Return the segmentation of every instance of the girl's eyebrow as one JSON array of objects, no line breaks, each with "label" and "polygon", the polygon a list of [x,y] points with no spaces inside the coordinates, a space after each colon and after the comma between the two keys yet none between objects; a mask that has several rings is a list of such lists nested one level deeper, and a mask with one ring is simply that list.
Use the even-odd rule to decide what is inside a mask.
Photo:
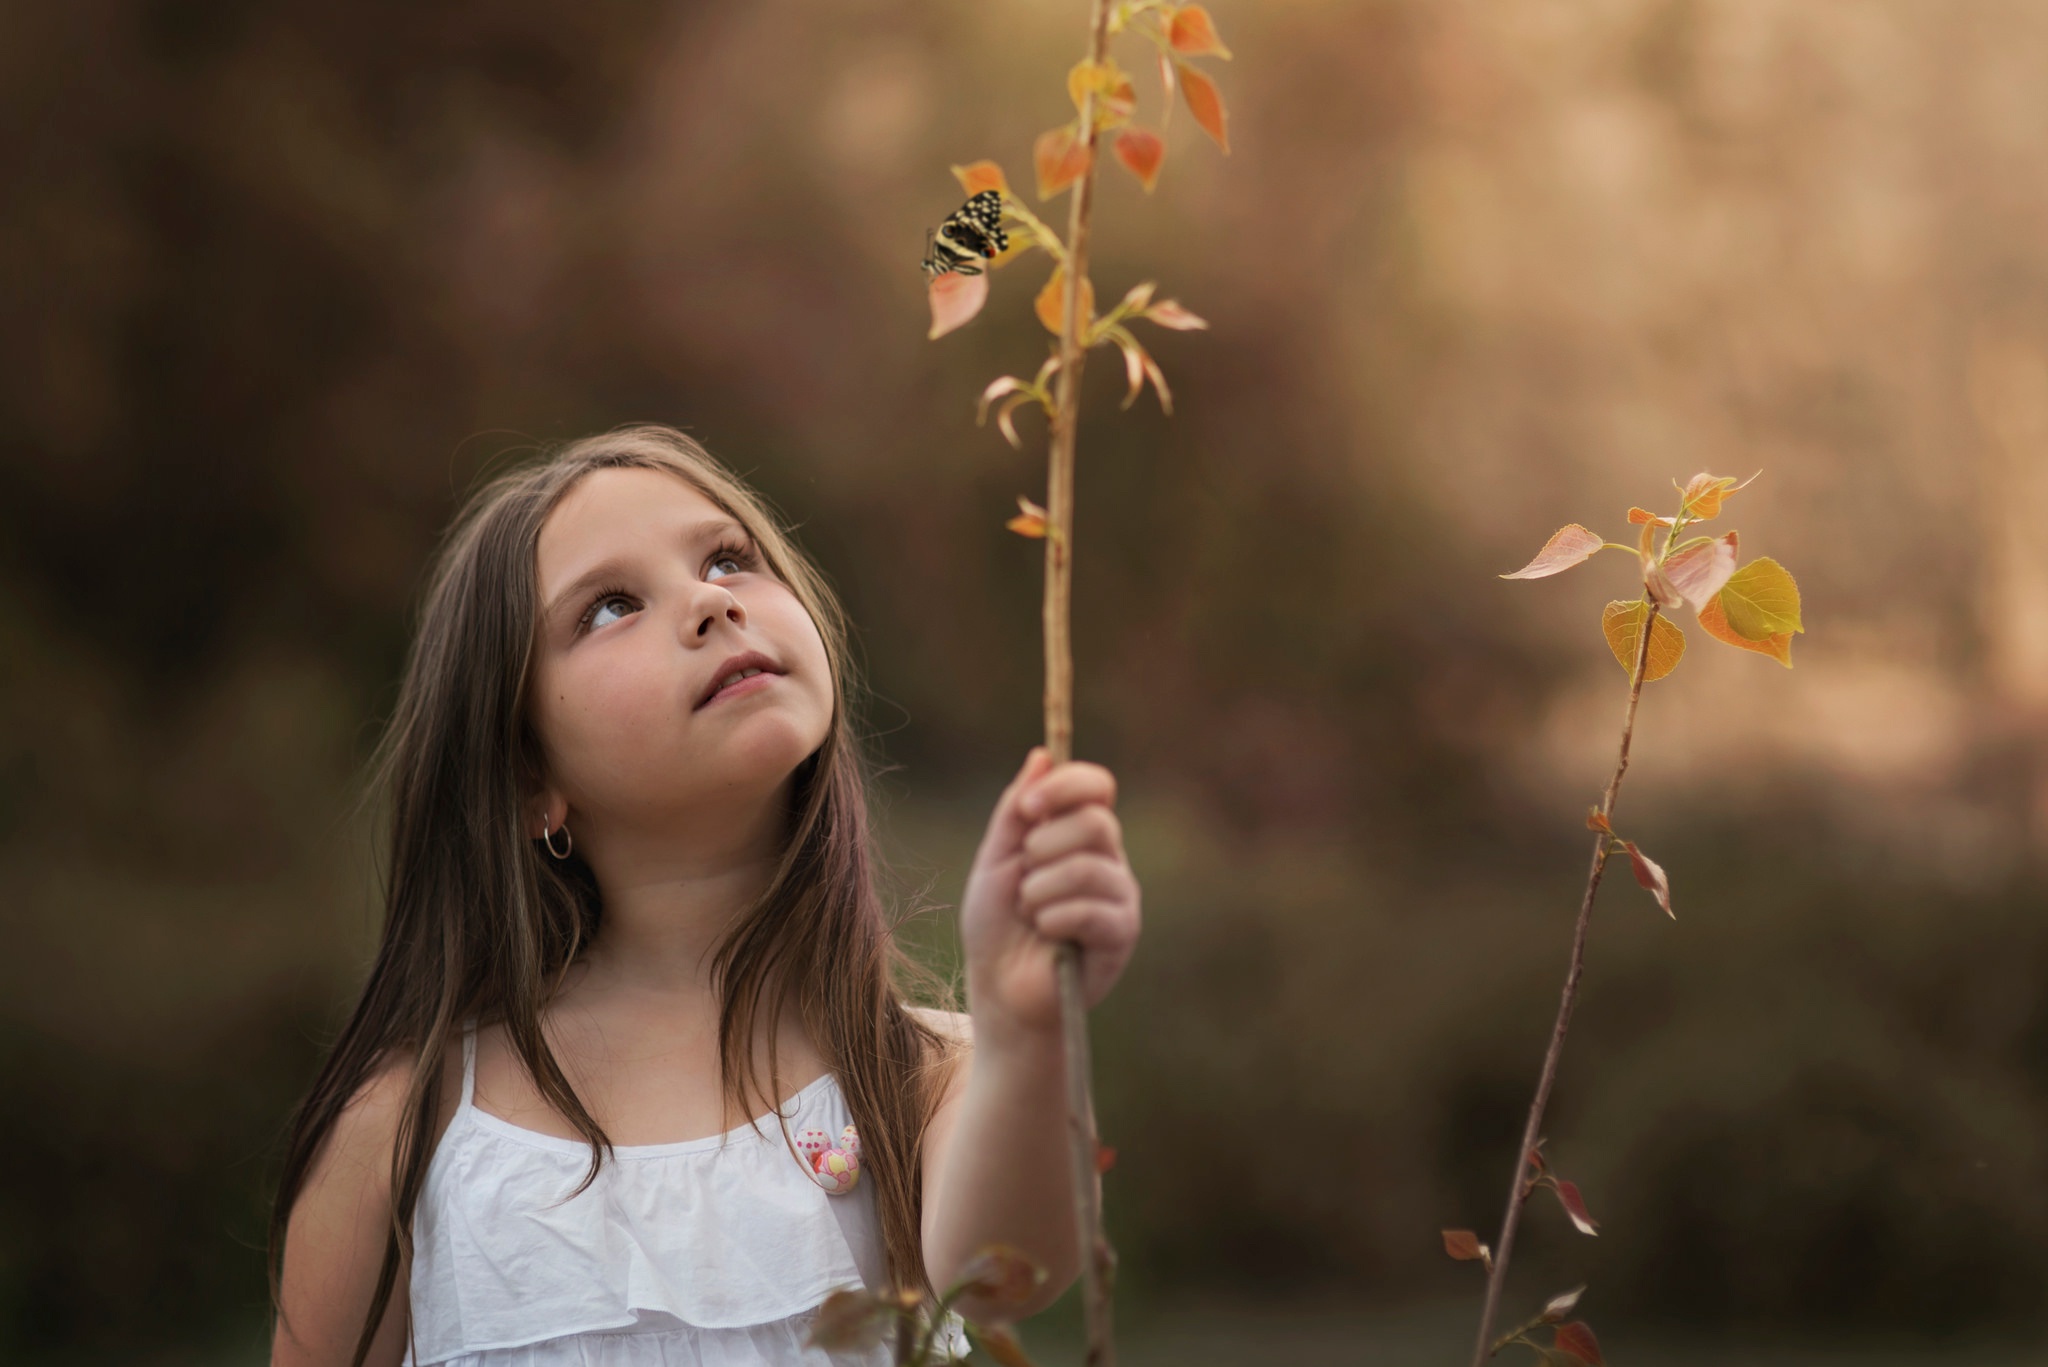
[{"label": "girl's eyebrow", "polygon": [[[608,557],[573,580],[549,601],[543,610],[543,619],[552,621],[563,609],[603,583],[621,578],[625,572],[625,563],[616,557]],[[685,544],[699,544],[725,537],[745,540],[751,543],[752,538],[743,526],[730,518],[716,518],[698,522],[687,529],[682,538]]]}]

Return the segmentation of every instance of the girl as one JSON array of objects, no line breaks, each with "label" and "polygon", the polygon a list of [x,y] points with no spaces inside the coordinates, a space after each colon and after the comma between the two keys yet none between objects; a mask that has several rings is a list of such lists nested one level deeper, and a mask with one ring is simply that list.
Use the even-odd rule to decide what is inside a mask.
[{"label": "girl", "polygon": [[[1123,853],[1109,772],[1032,752],[997,802],[969,875],[960,911],[969,1013],[906,1006],[897,985],[908,977],[872,883],[862,758],[854,735],[845,629],[829,589],[752,493],[679,432],[642,426],[583,441],[488,488],[456,524],[434,575],[380,765],[392,813],[386,925],[361,998],[293,1124],[273,1220],[277,1364],[738,1366],[834,1361],[803,1344],[816,1306],[837,1285],[940,1287],[984,1244],[1015,1244],[1052,1273],[1018,1317],[1044,1307],[1076,1274],[1053,954],[1061,939],[1081,943],[1086,1000],[1098,1002],[1120,974],[1139,932],[1139,891]],[[819,1172],[809,1159],[823,1143],[839,1151]]]}]

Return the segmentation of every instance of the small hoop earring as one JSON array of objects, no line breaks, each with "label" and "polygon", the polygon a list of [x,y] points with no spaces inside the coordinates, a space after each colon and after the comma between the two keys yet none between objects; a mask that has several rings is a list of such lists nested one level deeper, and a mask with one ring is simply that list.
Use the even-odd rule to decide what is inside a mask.
[{"label": "small hoop earring", "polygon": [[561,829],[565,838],[564,847],[558,852],[553,843],[551,830],[544,816],[543,843],[550,855],[557,860],[566,860],[573,851],[573,837],[565,824]]}]

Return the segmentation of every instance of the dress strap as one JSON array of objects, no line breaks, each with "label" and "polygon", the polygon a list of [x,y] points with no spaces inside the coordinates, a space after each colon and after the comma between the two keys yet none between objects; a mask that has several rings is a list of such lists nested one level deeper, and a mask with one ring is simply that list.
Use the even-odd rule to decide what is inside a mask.
[{"label": "dress strap", "polygon": [[463,1081],[460,1106],[464,1110],[472,1108],[475,1084],[475,1059],[476,1055],[475,1020],[465,1021],[463,1033]]}]

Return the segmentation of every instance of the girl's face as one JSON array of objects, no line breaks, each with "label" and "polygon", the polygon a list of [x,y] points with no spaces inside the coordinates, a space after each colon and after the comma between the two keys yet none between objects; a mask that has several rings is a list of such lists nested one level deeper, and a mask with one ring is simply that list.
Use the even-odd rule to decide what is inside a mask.
[{"label": "girl's face", "polygon": [[[818,629],[793,592],[768,571],[740,523],[686,481],[664,471],[629,468],[592,471],[570,488],[541,527],[536,551],[542,622],[529,706],[548,772],[533,835],[543,813],[553,827],[569,822],[579,849],[594,857],[644,840],[758,840],[793,770],[824,742],[831,724],[835,689]],[[735,685],[728,678],[750,668],[761,672]]]}]

